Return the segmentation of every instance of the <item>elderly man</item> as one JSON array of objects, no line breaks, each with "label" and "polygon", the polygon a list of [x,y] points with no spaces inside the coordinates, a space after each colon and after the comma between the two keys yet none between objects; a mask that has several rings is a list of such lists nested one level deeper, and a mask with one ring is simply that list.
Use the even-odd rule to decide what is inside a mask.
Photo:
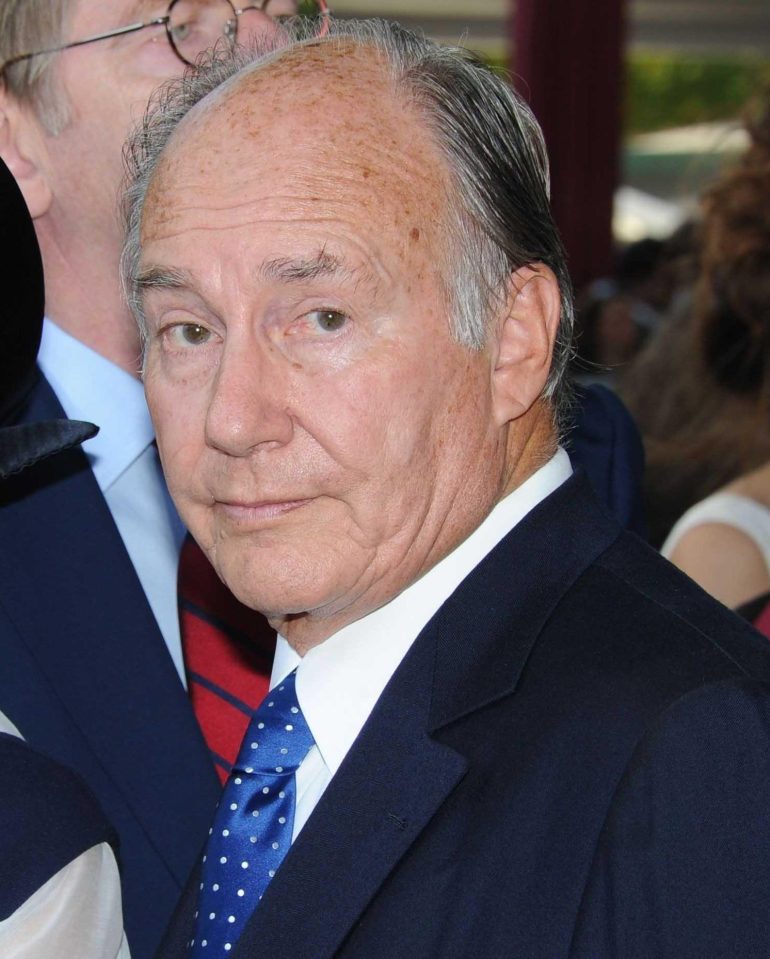
[{"label": "elderly man", "polygon": [[331,957],[681,957],[766,955],[770,927],[764,900],[770,873],[770,665],[763,641],[608,518],[558,446],[557,426],[572,315],[564,258],[548,209],[546,159],[537,123],[502,81],[471,59],[384,24],[343,24],[320,41],[285,38],[285,47],[240,66],[214,64],[165,102],[135,143],[124,265],[129,294],[146,336],[145,384],[169,486],[184,520],[236,596],[267,615],[280,633],[271,692],[250,723],[208,841],[160,955]]},{"label": "elderly man", "polygon": [[[184,678],[177,606],[177,567],[182,527],[165,491],[140,380],[140,349],[136,328],[121,296],[118,265],[122,239],[118,211],[122,144],[134,119],[141,117],[153,89],[216,41],[271,27],[270,12],[287,13],[287,0],[271,0],[238,16],[228,0],[111,0],[0,0],[0,154],[15,176],[33,216],[45,267],[47,316],[36,375],[8,415],[12,424],[68,416],[98,423],[101,432],[89,446],[40,463],[3,487],[0,528],[0,706],[33,745],[76,769],[85,778],[118,831],[128,934],[135,959],[151,956],[206,833],[220,788],[180,678]],[[13,281],[29,285],[29,276],[17,275]]]}]

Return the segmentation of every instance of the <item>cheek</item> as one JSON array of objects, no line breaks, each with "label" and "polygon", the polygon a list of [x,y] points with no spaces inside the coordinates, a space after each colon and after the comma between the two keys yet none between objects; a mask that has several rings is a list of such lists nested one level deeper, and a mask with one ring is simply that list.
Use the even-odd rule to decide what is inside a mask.
[{"label": "cheek", "polygon": [[171,489],[184,491],[184,478],[189,479],[203,453],[205,424],[205,403],[197,391],[180,391],[178,385],[170,386],[163,378],[154,376],[149,367],[144,380],[147,400],[155,429],[156,437],[164,469]]},{"label": "cheek", "polygon": [[395,385],[388,403],[383,403],[381,419],[384,435],[383,448],[387,450],[393,471],[402,470],[405,475],[404,489],[426,488],[432,484],[438,487],[452,475],[469,467],[469,452],[483,442],[489,423],[488,386],[484,362],[463,352],[443,352],[433,344],[425,344],[421,357]]},{"label": "cheek", "polygon": [[364,499],[397,500],[409,495],[416,476],[428,468],[435,452],[432,433],[436,412],[430,384],[426,384],[423,364],[410,363],[407,356],[398,356],[396,362],[344,373],[314,393],[305,409],[312,409],[314,422],[311,431],[319,443],[346,474],[351,485],[357,486]]}]

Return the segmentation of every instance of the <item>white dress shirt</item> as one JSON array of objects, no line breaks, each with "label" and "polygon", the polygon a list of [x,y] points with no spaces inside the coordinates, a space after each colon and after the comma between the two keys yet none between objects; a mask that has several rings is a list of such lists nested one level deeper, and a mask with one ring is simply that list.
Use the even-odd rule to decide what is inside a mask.
[{"label": "white dress shirt", "polygon": [[185,683],[177,604],[177,576],[179,553],[184,530],[167,492],[154,442],[154,432],[140,381],[65,332],[46,317],[38,359],[39,365],[69,418],[94,422],[101,431],[84,446],[84,451],[125,545],[181,679]]},{"label": "white dress shirt", "polygon": [[384,606],[342,629],[300,657],[279,634],[271,679],[271,688],[297,668],[297,697],[315,742],[296,775],[297,795],[293,840],[301,830],[365,723],[381,693],[423,627],[480,561],[536,506],[573,473],[568,455],[561,448],[546,465],[500,502],[473,533],[427,573]]}]

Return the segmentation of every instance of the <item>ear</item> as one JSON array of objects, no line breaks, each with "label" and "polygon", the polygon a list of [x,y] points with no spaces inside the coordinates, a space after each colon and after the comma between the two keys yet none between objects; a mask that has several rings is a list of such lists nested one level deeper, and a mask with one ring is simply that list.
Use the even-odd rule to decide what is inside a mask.
[{"label": "ear", "polygon": [[543,392],[550,371],[553,348],[560,320],[561,299],[557,280],[550,268],[538,263],[519,268],[511,275],[505,305],[501,312],[494,341],[495,351],[492,375],[493,405],[496,421],[501,426],[518,418],[528,411]]},{"label": "ear", "polygon": [[45,160],[47,153],[44,130],[31,105],[22,103],[8,93],[0,81],[0,155],[19,185],[33,220],[46,213],[52,203],[52,193],[46,174]]}]

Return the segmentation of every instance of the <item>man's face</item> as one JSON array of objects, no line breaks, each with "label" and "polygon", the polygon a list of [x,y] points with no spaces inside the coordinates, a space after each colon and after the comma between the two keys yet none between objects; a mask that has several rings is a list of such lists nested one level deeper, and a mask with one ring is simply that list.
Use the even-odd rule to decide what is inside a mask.
[{"label": "man's face", "polygon": [[[58,135],[44,135],[47,147],[46,166],[65,257],[69,230],[91,237],[96,255],[115,254],[120,248],[121,237],[117,213],[119,188],[123,174],[122,147],[130,129],[142,116],[152,92],[164,81],[181,74],[185,65],[173,54],[162,26],[156,26],[61,52],[52,68],[56,71],[55,87],[64,102],[69,121]],[[64,42],[87,37],[166,14],[167,3],[161,0],[72,0],[63,38]],[[252,28],[264,27],[270,22],[261,15],[248,16]]]},{"label": "man's face", "polygon": [[504,442],[492,410],[490,355],[461,348],[451,337],[439,271],[446,178],[442,161],[418,121],[386,91],[380,70],[359,57],[315,53],[319,60],[289,73],[283,66],[243,83],[241,90],[213,109],[189,117],[163,160],[144,210],[142,265],[149,336],[145,383],[169,486],[184,519],[227,583],[244,602],[265,612],[298,646],[311,645],[391,598],[437,561],[476,526],[499,494]]}]

